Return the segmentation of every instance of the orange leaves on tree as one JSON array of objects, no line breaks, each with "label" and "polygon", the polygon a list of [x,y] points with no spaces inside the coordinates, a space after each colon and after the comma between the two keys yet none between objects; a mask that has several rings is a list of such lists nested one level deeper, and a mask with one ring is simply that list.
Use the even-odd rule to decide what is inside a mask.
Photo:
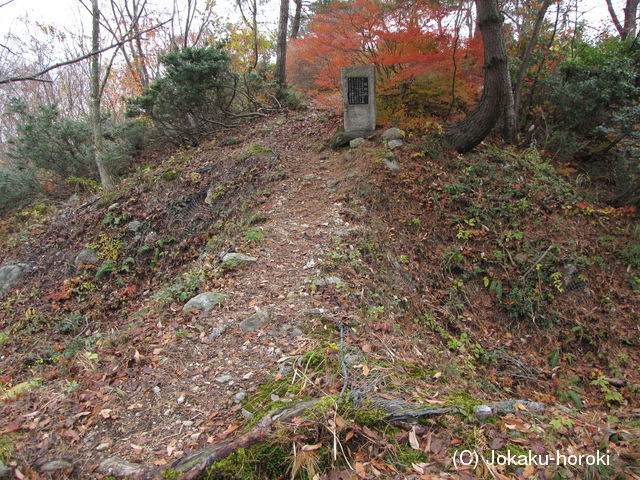
[{"label": "orange leaves on tree", "polygon": [[446,27],[449,11],[438,2],[427,0],[416,0],[408,3],[379,0],[355,0],[351,2],[336,2],[313,18],[308,27],[305,36],[294,40],[290,43],[288,57],[289,80],[304,90],[312,92],[339,92],[340,70],[344,66],[375,63],[378,77],[379,113],[384,123],[384,115],[398,119],[398,115],[407,114],[424,118],[445,113],[451,100],[451,86],[454,73],[453,50],[455,43],[457,50],[457,77],[460,86],[455,98],[461,97],[463,104],[471,101],[481,81],[481,64],[477,65],[477,58],[482,59],[482,45],[472,41],[456,44],[456,33]]}]

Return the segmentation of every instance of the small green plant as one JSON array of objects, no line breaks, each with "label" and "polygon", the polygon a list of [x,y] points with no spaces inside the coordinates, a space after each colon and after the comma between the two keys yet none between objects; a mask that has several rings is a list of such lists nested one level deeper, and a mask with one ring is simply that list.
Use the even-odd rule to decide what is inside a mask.
[{"label": "small green plant", "polygon": [[554,412],[554,419],[549,422],[554,427],[559,430],[565,427],[570,427],[574,426],[575,422],[571,419],[558,412]]},{"label": "small green plant", "polygon": [[555,272],[551,274],[550,273],[550,278],[554,287],[555,287],[558,292],[563,292],[564,290],[564,285],[563,276],[561,272]]},{"label": "small green plant", "polygon": [[467,240],[465,239],[469,239],[470,235],[470,232],[461,226],[459,224],[458,229],[458,231],[456,235],[457,238]]},{"label": "small green plant", "polygon": [[263,240],[264,236],[264,232],[258,227],[253,227],[245,231],[244,235],[245,241],[249,242],[258,243]]},{"label": "small green plant", "polygon": [[483,281],[485,288],[489,288],[489,290],[495,292],[497,300],[502,301],[502,296],[503,288],[501,280],[492,280],[490,281],[488,277],[484,277]]},{"label": "small green plant", "polygon": [[97,280],[101,278],[107,274],[112,272],[116,270],[117,266],[113,260],[108,260],[100,267],[99,267],[95,274],[94,278]]},{"label": "small green plant", "polygon": [[182,174],[182,170],[181,169],[177,169],[169,168],[170,169],[166,169],[161,175],[161,178],[167,182],[171,182],[175,180]]},{"label": "small green plant", "polygon": [[611,389],[610,383],[606,380],[604,375],[599,375],[596,379],[591,382],[591,384],[598,387],[600,391],[604,396],[605,400],[610,407],[612,403],[619,404],[623,403],[624,399],[621,393],[618,392]]}]

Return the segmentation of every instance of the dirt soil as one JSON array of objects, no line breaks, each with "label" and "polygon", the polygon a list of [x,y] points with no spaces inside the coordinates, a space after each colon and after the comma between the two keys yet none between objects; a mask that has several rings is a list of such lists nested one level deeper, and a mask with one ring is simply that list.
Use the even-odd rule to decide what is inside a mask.
[{"label": "dirt soil", "polygon": [[[545,329],[539,336],[515,325],[480,279],[470,282],[456,310],[460,328],[442,321],[446,335],[427,320],[420,324],[415,318],[428,312],[447,317],[456,275],[442,257],[457,228],[423,196],[409,204],[404,200],[415,176],[430,167],[429,182],[446,177],[448,170],[425,161],[411,145],[395,152],[403,173],[392,171],[381,162],[382,140],[373,138],[360,150],[335,152],[321,147],[341,123],[339,119],[321,110],[311,109],[258,120],[226,137],[149,162],[113,193],[105,193],[93,204],[89,196],[49,214],[33,214],[5,227],[6,249],[0,263],[24,262],[36,268],[26,282],[5,296],[0,321],[5,333],[0,349],[0,381],[7,387],[0,408],[0,433],[10,438],[15,450],[6,460],[25,478],[96,478],[99,462],[113,456],[148,465],[166,466],[184,454],[233,437],[258,413],[256,404],[246,402],[265,385],[288,377],[293,358],[341,339],[387,364],[394,375],[386,395],[436,405],[446,392],[489,400],[516,398],[541,401],[552,407],[559,402],[556,385],[566,384],[573,368],[600,369],[595,355],[579,360],[562,375],[548,363],[548,345],[558,335]],[[579,417],[558,409],[540,424],[556,421],[554,434],[578,445],[612,443],[619,451],[634,452],[637,444],[624,434],[615,438],[615,423],[591,389],[579,390],[586,409]],[[445,447],[457,445],[453,425],[432,424],[435,442],[422,447],[436,458],[430,470],[426,462],[387,467],[368,453],[359,458],[359,478],[428,478],[450,469],[450,478],[474,478],[470,472],[454,472]],[[475,436],[477,442],[500,444],[513,429],[522,432],[521,444],[537,445],[540,433],[516,414],[511,421]],[[183,310],[185,298],[169,295],[172,284],[184,286],[195,277],[191,294],[217,290],[226,297],[210,311]],[[638,298],[628,287],[618,289],[628,314],[618,317],[618,333],[628,339],[637,338]],[[89,244],[105,255],[85,271],[75,269],[72,259]],[[342,389],[341,378],[314,378],[308,393],[333,395]],[[472,349],[502,352],[492,366],[469,367]],[[638,352],[629,349],[624,389],[638,383]],[[638,416],[637,394],[625,392],[617,413],[633,419]],[[470,243],[461,251],[465,258],[480,257],[481,226],[473,226]],[[109,248],[116,248],[115,262],[132,268],[113,269],[96,279]],[[267,321],[255,331],[244,331],[240,324],[257,312],[266,312]],[[237,263],[221,261],[224,253],[242,253],[256,260]],[[295,401],[295,395],[279,391],[268,396],[271,402]],[[375,253],[371,262],[350,254],[365,246]],[[129,230],[131,220],[141,221],[140,232]],[[411,244],[392,243],[404,236]],[[615,222],[628,222],[628,216],[617,216]],[[576,344],[578,355],[590,349]],[[579,422],[561,423],[562,416]],[[444,238],[444,223],[452,237]],[[594,374],[579,372],[591,381]],[[400,434],[399,443],[411,441]]]}]

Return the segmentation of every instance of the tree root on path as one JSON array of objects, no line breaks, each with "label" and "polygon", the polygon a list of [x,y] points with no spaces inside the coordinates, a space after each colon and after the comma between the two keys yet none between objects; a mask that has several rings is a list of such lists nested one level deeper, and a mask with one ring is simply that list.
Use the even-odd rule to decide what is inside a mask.
[{"label": "tree root on path", "polygon": [[[179,475],[178,480],[195,480],[203,478],[207,468],[242,448],[247,448],[253,445],[266,440],[272,432],[275,423],[288,422],[297,417],[303,417],[306,412],[326,398],[323,397],[294,403],[274,411],[262,418],[257,425],[248,432],[233,440],[228,440],[216,445],[189,454],[179,459],[170,466],[150,467],[135,464],[113,457],[103,461],[97,469],[97,473],[135,480],[162,480],[162,473],[169,468]],[[424,416],[439,415],[459,411],[457,407],[441,408],[416,408],[416,406],[391,401],[387,402],[376,402],[376,406],[388,414],[384,420],[401,428],[411,428],[412,423],[406,423]],[[518,409],[528,410],[532,413],[539,413],[545,409],[545,405],[540,403],[521,400],[504,401],[489,405],[493,410],[502,414],[512,412]]]},{"label": "tree root on path", "polygon": [[174,471],[181,473],[177,480],[194,480],[203,478],[206,469],[218,461],[222,460],[241,448],[246,448],[267,439],[273,428],[274,423],[291,421],[293,418],[302,416],[307,410],[317,404],[322,398],[298,402],[274,411],[267,415],[254,427],[247,433],[233,440],[228,440],[216,445],[189,454],[179,459],[169,467],[149,467],[137,465],[114,457],[103,461],[98,468],[96,472],[123,478],[126,477],[132,480],[162,480],[162,472],[170,468]]}]

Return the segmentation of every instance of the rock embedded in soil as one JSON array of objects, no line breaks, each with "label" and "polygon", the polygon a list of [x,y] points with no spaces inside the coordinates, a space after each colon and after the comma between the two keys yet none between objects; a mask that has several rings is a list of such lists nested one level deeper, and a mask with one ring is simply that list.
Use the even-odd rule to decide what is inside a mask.
[{"label": "rock embedded in soil", "polygon": [[268,313],[259,309],[257,312],[241,322],[240,327],[244,333],[251,333],[260,330],[265,324],[269,322],[270,318]]},{"label": "rock embedded in soil", "polygon": [[326,276],[328,277],[323,277],[312,281],[312,284],[316,286],[325,286],[338,284],[342,282],[343,281],[339,278],[334,276]]},{"label": "rock embedded in soil", "polygon": [[387,147],[390,149],[393,149],[401,147],[403,145],[403,141],[399,139],[395,139],[397,140],[392,140],[388,141]]},{"label": "rock embedded in soil", "polygon": [[395,160],[390,160],[386,158],[383,158],[382,161],[388,168],[394,171],[399,171],[400,169],[399,165],[398,164]]},{"label": "rock embedded in soil", "polygon": [[13,265],[7,265],[0,268],[0,294],[18,285],[25,275],[32,270],[28,265],[20,263]]},{"label": "rock embedded in soil", "polygon": [[230,380],[231,382],[232,376],[230,375],[223,375],[221,376],[216,378],[215,380],[219,383],[220,383],[224,384],[229,382]]},{"label": "rock embedded in soil", "polygon": [[13,472],[13,468],[7,466],[3,463],[0,460],[0,479],[9,479],[14,478]]},{"label": "rock embedded in soil", "polygon": [[188,313],[190,309],[200,310],[205,312],[210,310],[214,308],[217,304],[221,303],[225,298],[225,296],[217,291],[211,292],[205,292],[198,295],[194,297],[187,302],[183,308],[183,314]]},{"label": "rock embedded in soil", "polygon": [[405,136],[404,132],[398,128],[390,128],[383,133],[381,137],[382,140],[390,141],[395,140],[402,140]]},{"label": "rock embedded in soil", "polygon": [[483,420],[489,418],[492,414],[492,409],[489,407],[485,405],[477,405],[473,407],[473,409],[478,419]]},{"label": "rock embedded in soil", "polygon": [[95,266],[98,262],[99,259],[98,254],[94,249],[85,249],[76,256],[74,263],[76,271],[80,271],[87,268]]},{"label": "rock embedded in soil", "polygon": [[240,253],[233,252],[235,253],[227,253],[221,260],[225,263],[243,263],[256,262],[258,259],[254,257]]},{"label": "rock embedded in soil", "polygon": [[357,148],[365,144],[365,139],[361,137],[357,137],[359,138],[354,139],[349,142],[349,147],[352,148]]}]

